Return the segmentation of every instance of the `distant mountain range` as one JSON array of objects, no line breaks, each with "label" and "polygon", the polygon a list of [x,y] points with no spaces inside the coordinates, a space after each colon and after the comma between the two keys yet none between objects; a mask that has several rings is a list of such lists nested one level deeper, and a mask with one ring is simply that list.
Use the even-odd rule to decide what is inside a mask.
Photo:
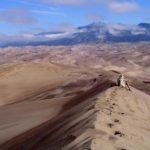
[{"label": "distant mountain range", "polygon": [[29,45],[33,46],[42,45],[69,45],[85,43],[89,43],[110,42],[135,42],[150,41],[150,23],[141,23],[137,25],[114,24],[110,24],[98,22],[99,23],[94,23],[84,26],[73,29],[71,31],[65,32],[61,32],[57,31],[53,32],[44,32],[31,35],[26,35],[18,37],[5,37],[3,40],[1,37],[0,45],[1,47],[12,46],[25,46]]}]

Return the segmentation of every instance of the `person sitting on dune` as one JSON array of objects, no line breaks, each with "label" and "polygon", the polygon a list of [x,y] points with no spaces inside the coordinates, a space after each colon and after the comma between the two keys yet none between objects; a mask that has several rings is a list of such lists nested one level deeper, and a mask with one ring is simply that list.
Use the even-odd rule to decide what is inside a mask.
[{"label": "person sitting on dune", "polygon": [[119,87],[123,87],[129,90],[130,91],[132,90],[130,89],[128,81],[126,80],[123,74],[120,74],[120,75],[117,80],[117,84]]}]

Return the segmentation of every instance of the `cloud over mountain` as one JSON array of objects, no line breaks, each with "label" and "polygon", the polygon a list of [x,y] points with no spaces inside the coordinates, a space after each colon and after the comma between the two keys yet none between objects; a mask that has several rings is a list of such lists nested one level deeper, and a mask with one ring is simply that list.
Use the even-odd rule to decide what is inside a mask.
[{"label": "cloud over mountain", "polygon": [[0,22],[2,22],[12,24],[16,24],[23,25],[32,24],[37,22],[37,19],[34,18],[29,10],[25,9],[13,8],[9,9],[6,9],[5,11],[5,9],[0,12]]},{"label": "cloud over mountain", "polygon": [[35,34],[26,34],[15,36],[1,36],[0,39],[0,46],[12,46],[39,45],[68,45],[86,43],[108,42],[133,42],[150,41],[150,24],[146,23],[141,23],[137,25],[116,24],[116,23],[111,24],[99,22],[95,23],[93,23],[88,25],[75,28],[69,24],[65,23],[61,25],[56,27],[54,31],[48,31]]},{"label": "cloud over mountain", "polygon": [[105,7],[106,7],[110,10],[114,12],[120,13],[133,12],[139,10],[140,6],[138,3],[132,0],[123,0],[125,1],[119,0],[87,0],[89,1],[85,0],[39,0],[42,2],[51,4],[68,5],[75,5],[82,6],[86,7],[84,6],[99,5],[105,5]]},{"label": "cloud over mountain", "polygon": [[132,1],[125,1],[121,2],[113,1],[115,2],[110,2],[112,3],[108,4],[109,9],[113,11],[113,12],[120,13],[124,13],[138,11],[140,8],[140,6],[136,3]]},{"label": "cloud over mountain", "polygon": [[87,19],[91,21],[95,21],[93,22],[104,20],[106,18],[98,13],[88,13],[87,15]]}]

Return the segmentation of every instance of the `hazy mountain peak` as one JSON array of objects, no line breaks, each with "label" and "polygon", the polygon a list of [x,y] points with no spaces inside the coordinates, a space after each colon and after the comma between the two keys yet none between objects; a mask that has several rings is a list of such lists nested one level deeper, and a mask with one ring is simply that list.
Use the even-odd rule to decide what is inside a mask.
[{"label": "hazy mountain peak", "polygon": [[35,45],[68,45],[81,43],[108,42],[133,42],[146,41],[150,41],[150,24],[148,23],[141,23],[137,25],[130,25],[118,23],[111,23],[95,22],[84,26],[78,27],[72,30],[64,32],[57,31],[53,32],[52,31],[48,32],[45,32],[34,34],[34,36],[26,37],[26,39],[23,35],[21,39],[21,35],[19,39],[15,37],[13,39],[11,35],[10,39],[9,37],[2,39],[1,37],[1,42],[0,46],[14,46]]},{"label": "hazy mountain peak", "polygon": [[150,30],[150,23],[139,23],[138,26],[141,27],[145,28]]}]

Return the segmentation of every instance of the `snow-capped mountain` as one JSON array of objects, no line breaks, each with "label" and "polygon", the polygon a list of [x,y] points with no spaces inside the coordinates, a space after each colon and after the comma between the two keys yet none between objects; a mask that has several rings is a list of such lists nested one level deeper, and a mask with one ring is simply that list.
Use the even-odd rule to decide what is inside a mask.
[{"label": "snow-capped mountain", "polygon": [[94,23],[84,26],[80,27],[70,30],[67,32],[58,31],[52,32],[44,32],[36,34],[30,35],[24,35],[17,38],[5,38],[5,40],[1,40],[0,45],[1,46],[18,46],[33,45],[31,46],[38,45],[67,45],[83,43],[88,43],[109,42],[135,42],[146,41],[150,41],[150,24],[148,23],[141,23],[137,25],[114,24],[110,24],[98,22],[99,23]]}]

